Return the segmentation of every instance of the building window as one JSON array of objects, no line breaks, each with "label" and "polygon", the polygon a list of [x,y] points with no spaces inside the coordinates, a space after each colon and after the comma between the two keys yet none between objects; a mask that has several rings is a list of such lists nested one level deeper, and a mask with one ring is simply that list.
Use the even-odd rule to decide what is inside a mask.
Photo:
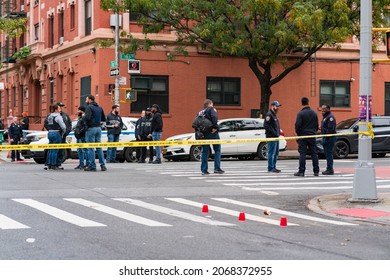
[{"label": "building window", "polygon": [[39,24],[40,23],[34,25],[34,40],[37,41],[39,40]]},{"label": "building window", "polygon": [[14,108],[17,107],[17,96],[16,87],[14,87],[12,88],[13,94],[13,106]]},{"label": "building window", "polygon": [[[50,104],[54,104],[54,79],[50,79],[49,81],[50,85],[49,90],[50,90],[49,94],[50,100]],[[57,100],[60,101],[62,100]]]},{"label": "building window", "polygon": [[[169,95],[168,76],[151,76],[131,75],[131,88],[137,91],[137,102],[131,103],[131,113],[140,113],[148,107],[150,107],[154,104],[158,104],[161,109],[163,113],[169,113]],[[121,96],[121,100],[125,98]]]},{"label": "building window", "polygon": [[385,105],[384,111],[386,116],[390,116],[390,82],[386,82],[385,85],[385,94],[384,107]]},{"label": "building window", "polygon": [[59,31],[59,43],[62,44],[64,39],[64,14],[63,9],[59,14],[58,21],[59,19],[58,23]]},{"label": "building window", "polygon": [[350,89],[350,81],[344,81],[335,80],[331,81],[320,81],[320,105],[324,104],[328,104],[332,107],[336,107],[343,108],[351,106]]},{"label": "building window", "polygon": [[48,46],[49,48],[53,48],[54,44],[54,16],[49,16],[48,21],[48,40],[49,38]]},{"label": "building window", "polygon": [[215,105],[236,106],[240,106],[240,78],[213,77],[207,77],[207,85],[206,94],[207,98],[212,100]]},{"label": "building window", "polygon": [[76,17],[75,10],[75,4],[72,4],[70,7],[70,28],[71,30],[75,28]]},{"label": "building window", "polygon": [[86,36],[91,34],[92,30],[92,1],[88,0],[86,1],[85,2],[85,34]]}]

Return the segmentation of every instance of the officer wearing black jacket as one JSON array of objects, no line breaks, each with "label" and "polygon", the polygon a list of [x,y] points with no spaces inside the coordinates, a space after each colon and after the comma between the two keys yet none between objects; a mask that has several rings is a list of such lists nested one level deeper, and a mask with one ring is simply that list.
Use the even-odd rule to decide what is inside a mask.
[{"label": "officer wearing black jacket", "polygon": [[[295,126],[295,131],[298,136],[306,136],[315,135],[318,130],[318,117],[316,112],[309,107],[309,100],[306,96],[301,99],[301,103],[303,107],[301,111],[297,115]],[[303,177],[305,175],[306,163],[306,154],[308,150],[310,154],[312,159],[314,176],[319,176],[319,163],[316,142],[316,138],[304,138],[298,140],[299,164],[299,171],[293,174],[295,176],[299,176]]]},{"label": "officer wearing black jacket", "polygon": [[[119,142],[119,140],[121,132],[123,126],[123,122],[121,117],[119,114],[119,110],[120,106],[116,104],[112,106],[112,111],[107,115],[106,120],[108,142]],[[111,147],[107,149],[106,160],[107,163],[117,163],[120,162],[116,160],[116,155],[117,151],[116,147]]]},{"label": "officer wearing black jacket", "polygon": [[[151,108],[147,108],[145,111],[145,115],[141,118],[139,130],[138,135],[140,141],[152,141],[151,130],[152,117]],[[138,163],[145,163],[146,156],[147,154],[147,148],[145,145],[144,147],[140,147],[140,152],[139,159]],[[152,163],[154,154],[153,150],[153,146],[149,146],[149,163]]]},{"label": "officer wearing black jacket", "polygon": [[[321,128],[321,134],[336,134],[336,119],[332,113],[328,104],[324,104],[321,108],[323,117]],[[322,142],[327,163],[327,167],[325,171],[322,172],[323,175],[332,175],[334,174],[333,165],[333,148],[335,144],[336,140],[336,136],[332,136],[330,137],[323,137]]]},{"label": "officer wearing black jacket", "polygon": [[[8,129],[8,135],[10,140],[10,144],[13,145],[18,145],[23,138],[22,128],[17,118],[15,116],[12,121],[9,128]],[[11,156],[12,162],[14,162],[16,158],[17,161],[23,161],[20,156],[20,151],[18,150],[12,150],[11,152]]]},{"label": "officer wearing black jacket", "polygon": [[[277,117],[277,113],[281,104],[277,101],[272,101],[270,110],[267,113],[264,121],[264,125],[266,136],[266,138],[278,138],[280,135],[280,128],[279,121]],[[268,156],[267,154],[268,164],[268,172],[278,173],[282,171],[276,168],[276,162],[278,158],[279,152],[279,141],[268,141],[267,144],[267,148]]]},{"label": "officer wearing black jacket", "polygon": [[[151,109],[153,114],[153,117],[151,125],[151,133],[153,140],[154,141],[158,141],[161,139],[163,131],[163,125],[162,112],[158,104],[153,104]],[[160,146],[156,146],[155,148],[156,152],[156,160],[152,162],[154,163],[152,164],[161,164],[161,150]]]}]

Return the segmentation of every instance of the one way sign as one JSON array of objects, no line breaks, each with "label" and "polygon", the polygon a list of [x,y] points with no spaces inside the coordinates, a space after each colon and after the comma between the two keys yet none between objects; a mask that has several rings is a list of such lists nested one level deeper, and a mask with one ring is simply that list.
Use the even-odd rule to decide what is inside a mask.
[{"label": "one way sign", "polygon": [[115,76],[119,75],[119,69],[117,68],[115,69],[111,69],[110,72],[110,76]]}]

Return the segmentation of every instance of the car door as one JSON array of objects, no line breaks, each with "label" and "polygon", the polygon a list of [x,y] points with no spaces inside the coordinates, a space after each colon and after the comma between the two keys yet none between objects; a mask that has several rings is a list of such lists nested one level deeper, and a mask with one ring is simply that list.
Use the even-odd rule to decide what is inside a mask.
[{"label": "car door", "polygon": [[372,121],[373,127],[373,131],[375,136],[373,140],[372,141],[372,152],[382,151],[389,151],[390,149],[390,118],[383,117],[373,118]]},{"label": "car door", "polygon": [[[265,138],[265,131],[263,127],[260,122],[256,119],[244,119],[238,122],[237,123],[237,139],[243,140],[244,139],[256,139]],[[238,154],[241,154],[256,153],[259,142],[250,142],[246,143],[241,143],[237,145],[237,148]]]},{"label": "car door", "polygon": [[[237,139],[236,122],[237,121],[231,120],[227,120],[219,123],[219,127],[220,129],[219,131],[220,139],[225,140],[233,140]],[[237,152],[237,145],[236,143],[232,144],[227,143],[229,144],[222,144],[221,147],[221,154],[236,154]]]}]

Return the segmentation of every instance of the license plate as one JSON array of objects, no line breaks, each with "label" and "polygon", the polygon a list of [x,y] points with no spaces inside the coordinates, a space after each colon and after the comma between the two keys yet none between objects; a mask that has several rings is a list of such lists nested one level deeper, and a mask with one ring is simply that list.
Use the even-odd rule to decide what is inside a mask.
[{"label": "license plate", "polygon": [[162,149],[162,154],[167,154],[167,149]]}]

